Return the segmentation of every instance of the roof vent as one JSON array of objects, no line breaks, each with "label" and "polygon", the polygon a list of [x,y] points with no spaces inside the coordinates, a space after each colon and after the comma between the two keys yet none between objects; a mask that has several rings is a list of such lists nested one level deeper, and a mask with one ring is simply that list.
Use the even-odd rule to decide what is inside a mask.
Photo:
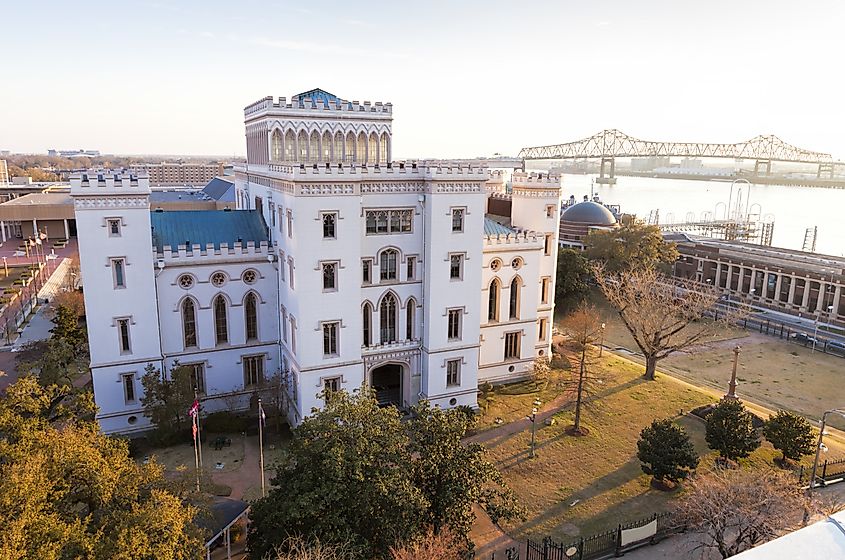
[{"label": "roof vent", "polygon": [[161,213],[163,212],[163,208],[159,207],[158,206],[155,210],[156,213]]}]

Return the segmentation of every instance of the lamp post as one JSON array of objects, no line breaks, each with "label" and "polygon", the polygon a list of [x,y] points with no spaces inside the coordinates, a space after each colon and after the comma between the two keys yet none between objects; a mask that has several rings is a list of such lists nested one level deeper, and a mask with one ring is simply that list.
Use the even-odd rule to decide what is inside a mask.
[{"label": "lamp post", "polygon": [[[810,480],[807,491],[807,499],[811,498],[815,487],[817,470],[821,452],[826,452],[827,448],[823,442],[823,437],[827,434],[825,430],[826,426],[826,417],[831,413],[836,414],[845,418],[845,409],[839,408],[825,411],[820,421],[820,428]],[[809,510],[805,507],[803,523],[806,524],[809,519]]]},{"label": "lamp post", "polygon": [[531,421],[532,425],[531,444],[529,457],[534,459],[535,455],[536,431],[536,415],[538,411],[541,404],[541,402],[538,397],[534,401],[531,415],[526,418]]},{"label": "lamp post", "polygon": [[602,357],[603,349],[603,343],[606,325],[606,323],[602,322],[601,325],[600,339],[599,350],[599,355],[600,359]]},{"label": "lamp post", "polygon": [[[817,338],[819,327],[819,323],[821,315],[821,309],[817,312],[814,330],[813,341],[811,353],[814,353],[816,346],[817,342]],[[830,317],[833,310],[833,306],[828,306],[827,309],[829,317],[829,323],[830,321]]]},{"label": "lamp post", "polygon": [[734,355],[732,367],[732,372],[728,391],[723,398],[730,399],[737,399],[736,392],[735,394],[736,386],[736,375],[738,362],[738,358],[741,348],[738,344],[733,350]]}]

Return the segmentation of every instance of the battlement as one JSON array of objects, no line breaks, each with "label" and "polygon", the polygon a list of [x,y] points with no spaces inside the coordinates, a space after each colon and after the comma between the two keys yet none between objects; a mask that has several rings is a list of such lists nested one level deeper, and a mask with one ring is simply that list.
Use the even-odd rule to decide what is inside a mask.
[{"label": "battlement", "polygon": [[373,115],[392,116],[392,102],[349,101],[340,99],[327,99],[320,97],[301,97],[295,96],[289,103],[286,97],[279,97],[276,103],[271,95],[260,100],[244,107],[244,115],[245,119],[251,118],[262,112],[284,111],[286,113],[312,113],[316,111],[331,111],[360,114],[362,118]]},{"label": "battlement", "polygon": [[211,257],[240,257],[250,259],[260,258],[265,259],[272,254],[266,241],[262,241],[256,246],[253,240],[242,243],[235,243],[230,246],[227,242],[221,243],[217,247],[212,243],[207,244],[203,247],[199,244],[193,244],[189,246],[185,244],[181,244],[174,248],[170,245],[164,245],[160,253],[153,249],[154,257],[166,266],[167,262],[178,261],[189,259],[199,259]]},{"label": "battlement", "polygon": [[517,230],[512,234],[500,234],[484,235],[484,244],[485,248],[501,245],[526,244],[535,244],[537,248],[542,248],[544,244],[544,239],[543,235],[532,231]]},{"label": "battlement", "polygon": [[561,184],[561,180],[560,176],[553,176],[548,174],[536,173],[533,172],[529,173],[518,171],[513,173],[512,182],[512,186],[516,188],[520,187],[535,188],[559,188]]},{"label": "battlement", "polygon": [[71,196],[81,195],[122,194],[150,194],[149,176],[144,172],[140,173],[109,170],[93,170],[87,172],[79,173],[72,175],[69,180],[71,187]]},{"label": "battlement", "polygon": [[[456,177],[488,180],[489,170],[484,166],[473,165],[462,161],[451,162],[447,160],[425,160],[423,161],[408,161],[394,162],[383,165],[362,165],[337,163],[292,165],[288,164],[269,164],[266,168],[268,172],[284,175],[287,179],[323,178],[328,179],[385,178],[414,176],[434,179]],[[250,165],[249,172],[259,171],[265,166],[258,166]]]}]

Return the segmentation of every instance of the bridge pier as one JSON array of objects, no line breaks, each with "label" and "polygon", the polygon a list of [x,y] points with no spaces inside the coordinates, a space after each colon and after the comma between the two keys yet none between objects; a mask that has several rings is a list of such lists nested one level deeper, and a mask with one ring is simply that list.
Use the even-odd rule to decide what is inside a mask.
[{"label": "bridge pier", "polygon": [[759,159],[755,161],[754,175],[759,177],[761,168],[766,168],[762,176],[767,176],[771,174],[771,159]]},{"label": "bridge pier", "polygon": [[[600,165],[600,174],[596,181],[599,184],[607,184],[612,185],[616,184],[615,171],[615,158],[611,156],[612,157],[602,157]],[[605,174],[606,165],[609,165],[609,175]]]},{"label": "bridge pier", "polygon": [[817,178],[819,179],[823,178],[828,179],[834,179],[834,164],[829,162],[822,162],[818,164]]}]

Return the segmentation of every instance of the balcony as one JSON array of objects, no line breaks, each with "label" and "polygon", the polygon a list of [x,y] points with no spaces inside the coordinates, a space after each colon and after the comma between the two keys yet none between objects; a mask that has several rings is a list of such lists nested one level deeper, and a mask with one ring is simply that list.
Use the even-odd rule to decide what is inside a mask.
[{"label": "balcony", "polygon": [[362,346],[362,356],[370,356],[378,354],[417,349],[420,347],[420,339],[413,339],[411,340],[404,340],[388,343],[383,343],[373,344],[369,346]]}]

